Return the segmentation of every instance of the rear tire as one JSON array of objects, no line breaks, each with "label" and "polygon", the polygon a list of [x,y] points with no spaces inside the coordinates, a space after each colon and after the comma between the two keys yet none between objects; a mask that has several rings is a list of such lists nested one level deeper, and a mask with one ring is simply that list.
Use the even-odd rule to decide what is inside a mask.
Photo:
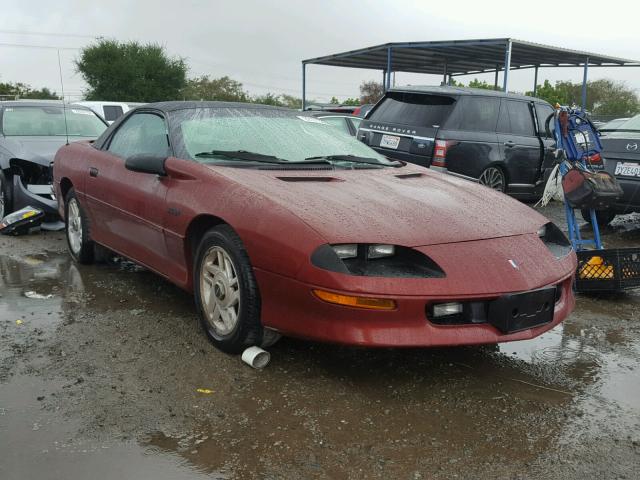
[{"label": "rear tire", "polygon": [[505,193],[507,183],[506,176],[503,169],[500,167],[495,166],[491,166],[484,169],[479,178],[479,183],[500,192]]},{"label": "rear tire", "polygon": [[94,260],[94,244],[90,237],[90,226],[89,221],[85,213],[76,196],[72,187],[67,194],[65,200],[65,230],[69,251],[72,257],[77,263],[84,264],[91,264]]},{"label": "rear tire", "polygon": [[194,261],[194,292],[196,305],[202,326],[210,341],[219,349],[228,353],[239,353],[251,346],[262,344],[264,332],[260,319],[261,303],[257,284],[249,258],[240,238],[229,225],[219,225],[206,232],[199,244]]},{"label": "rear tire", "polygon": [[[611,209],[607,210],[596,210],[596,216],[599,226],[605,226],[609,225],[616,215],[615,211]],[[586,222],[591,223],[590,210],[586,209],[582,209],[581,212],[583,218]]]}]

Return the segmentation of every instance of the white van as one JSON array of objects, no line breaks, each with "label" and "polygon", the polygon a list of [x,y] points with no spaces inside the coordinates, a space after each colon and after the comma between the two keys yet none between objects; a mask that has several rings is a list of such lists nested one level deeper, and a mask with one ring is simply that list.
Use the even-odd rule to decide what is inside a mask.
[{"label": "white van", "polygon": [[111,102],[105,101],[79,101],[74,103],[80,105],[82,105],[89,108],[106,120],[110,124],[125,113],[136,106],[143,104],[141,103]]}]

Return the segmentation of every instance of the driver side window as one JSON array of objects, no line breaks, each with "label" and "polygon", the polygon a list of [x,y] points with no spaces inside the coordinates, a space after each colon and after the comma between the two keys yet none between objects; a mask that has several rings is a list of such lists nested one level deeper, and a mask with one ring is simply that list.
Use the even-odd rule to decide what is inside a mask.
[{"label": "driver side window", "polygon": [[109,144],[108,151],[115,155],[125,159],[133,155],[144,154],[156,156],[166,156],[170,155],[167,132],[167,128],[164,120],[161,116],[151,113],[137,113],[133,115],[116,131]]}]

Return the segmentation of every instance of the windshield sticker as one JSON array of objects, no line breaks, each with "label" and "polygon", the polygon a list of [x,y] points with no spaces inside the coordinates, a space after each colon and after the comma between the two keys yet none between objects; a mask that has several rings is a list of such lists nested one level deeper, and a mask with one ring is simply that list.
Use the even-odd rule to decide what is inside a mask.
[{"label": "windshield sticker", "polygon": [[326,123],[321,121],[321,120],[314,117],[304,116],[298,116],[296,117],[306,122],[323,124]]}]

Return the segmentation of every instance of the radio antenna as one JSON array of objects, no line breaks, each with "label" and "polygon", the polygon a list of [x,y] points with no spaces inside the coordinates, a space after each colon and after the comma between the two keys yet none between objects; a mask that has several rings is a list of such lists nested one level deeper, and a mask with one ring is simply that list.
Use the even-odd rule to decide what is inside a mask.
[{"label": "radio antenna", "polygon": [[64,88],[62,71],[61,64],[60,51],[58,48],[57,53],[59,68],[59,73],[61,86],[63,113],[65,128],[66,141],[66,145],[69,145],[69,136],[67,118],[65,100]]}]

